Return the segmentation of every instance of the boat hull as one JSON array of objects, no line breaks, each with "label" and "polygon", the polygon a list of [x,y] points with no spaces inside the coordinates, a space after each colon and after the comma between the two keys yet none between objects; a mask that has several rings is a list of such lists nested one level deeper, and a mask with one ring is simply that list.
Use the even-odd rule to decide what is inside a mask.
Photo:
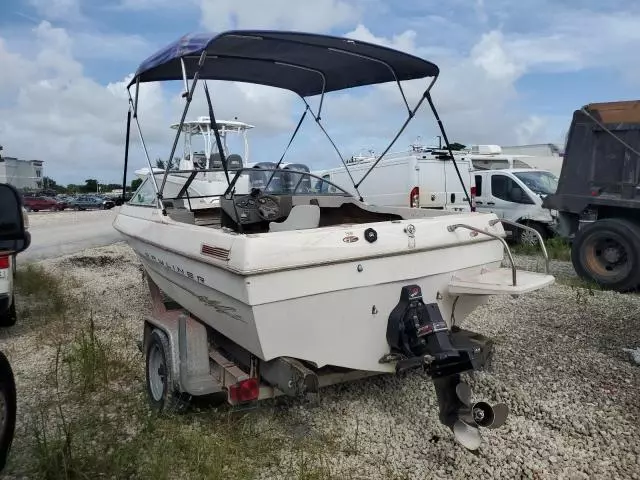
[{"label": "boat hull", "polygon": [[[139,239],[128,237],[127,241],[137,253],[150,277],[171,298],[202,321],[263,360],[285,356],[307,361],[318,367],[329,365],[353,369],[381,372],[392,372],[395,365],[378,363],[389,350],[386,338],[387,318],[399,300],[401,288],[409,284],[418,284],[422,289],[425,303],[437,303],[446,321],[451,322],[455,297],[448,294],[447,288],[454,272],[478,272],[482,267],[498,267],[502,258],[501,245],[496,242],[484,242],[385,257],[358,259],[336,263],[245,275],[199,261]],[[461,296],[455,305],[455,318],[458,326],[467,314],[487,300],[486,296]]]}]

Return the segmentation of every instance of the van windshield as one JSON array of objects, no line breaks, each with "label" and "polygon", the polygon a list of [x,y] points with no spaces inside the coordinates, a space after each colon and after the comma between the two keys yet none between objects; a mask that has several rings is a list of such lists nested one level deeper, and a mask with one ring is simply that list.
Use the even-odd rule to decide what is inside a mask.
[{"label": "van windshield", "polygon": [[526,185],[530,190],[539,195],[550,195],[555,193],[558,185],[558,177],[547,171],[529,171],[527,172],[514,172],[514,175]]}]

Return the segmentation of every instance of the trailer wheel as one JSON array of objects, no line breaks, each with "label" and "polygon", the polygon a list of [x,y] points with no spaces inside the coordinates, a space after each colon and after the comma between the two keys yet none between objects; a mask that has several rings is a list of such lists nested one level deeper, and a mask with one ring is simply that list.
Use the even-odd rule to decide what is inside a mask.
[{"label": "trailer wheel", "polygon": [[0,352],[0,472],[5,467],[8,454],[10,450],[14,434],[15,429],[17,405],[16,390],[13,374],[9,363],[5,356]]},{"label": "trailer wheel", "polygon": [[159,413],[164,412],[180,412],[186,409],[188,403],[181,398],[180,392],[176,391],[171,368],[172,363],[171,351],[168,340],[165,334],[158,329],[154,329],[150,335],[146,350],[146,383],[149,402],[152,409]]},{"label": "trailer wheel", "polygon": [[614,218],[599,220],[576,233],[572,247],[571,257],[574,268],[580,277],[587,280],[594,281],[603,288],[622,292],[634,289],[640,284],[640,227],[626,220]]}]

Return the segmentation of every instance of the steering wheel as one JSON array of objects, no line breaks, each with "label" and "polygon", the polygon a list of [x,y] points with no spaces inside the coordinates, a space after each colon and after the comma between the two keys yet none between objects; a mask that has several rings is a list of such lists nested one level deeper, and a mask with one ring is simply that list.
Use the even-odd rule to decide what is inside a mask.
[{"label": "steering wheel", "polygon": [[271,195],[266,195],[259,193],[256,199],[256,211],[259,217],[264,220],[269,221],[273,221],[280,217],[280,206],[277,198]]}]

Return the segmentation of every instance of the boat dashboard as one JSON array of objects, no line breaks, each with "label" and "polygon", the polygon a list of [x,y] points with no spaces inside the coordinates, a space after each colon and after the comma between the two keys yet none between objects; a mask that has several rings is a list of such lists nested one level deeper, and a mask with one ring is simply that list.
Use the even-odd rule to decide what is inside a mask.
[{"label": "boat dashboard", "polygon": [[248,194],[240,194],[220,198],[220,221],[222,226],[240,233],[260,233],[347,224],[354,224],[403,219],[398,213],[385,212],[383,208],[363,204],[350,196],[338,195],[314,195],[276,194],[266,193],[258,189],[254,189]]},{"label": "boat dashboard", "polygon": [[259,189],[253,189],[248,195],[234,195],[231,199],[221,198],[221,207],[224,213],[226,214],[238,224],[245,226],[259,223],[275,221],[287,217],[293,206],[292,197],[289,195],[278,195],[266,194]]}]

